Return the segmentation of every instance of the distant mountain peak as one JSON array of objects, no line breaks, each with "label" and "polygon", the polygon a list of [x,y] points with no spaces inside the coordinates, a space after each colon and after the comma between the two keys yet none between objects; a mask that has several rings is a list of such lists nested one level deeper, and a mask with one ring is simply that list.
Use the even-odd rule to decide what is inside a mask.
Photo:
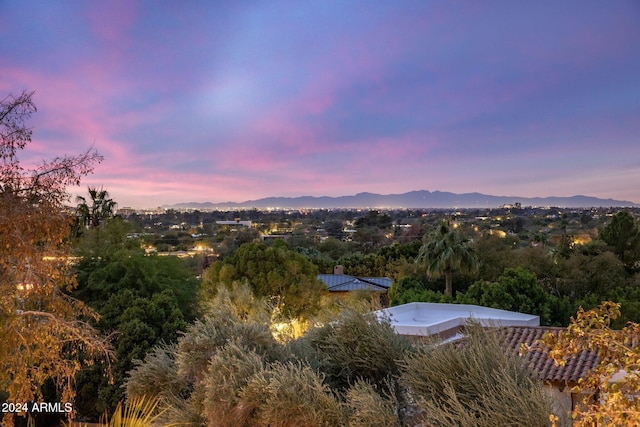
[{"label": "distant mountain peak", "polygon": [[629,201],[609,199],[604,199],[582,195],[563,197],[535,197],[531,198],[515,196],[500,196],[488,195],[476,192],[459,194],[439,191],[418,190],[399,194],[388,194],[384,195],[367,192],[362,192],[349,196],[332,197],[326,196],[271,197],[241,202],[225,202],[221,203],[203,202],[180,203],[164,207],[168,208],[219,209],[281,208],[290,208],[294,209],[305,208],[316,209],[329,208],[430,208],[435,209],[458,208],[495,208],[507,204],[519,203],[523,206],[534,206],[538,207],[547,206],[572,208],[605,207],[639,207],[640,205]]}]

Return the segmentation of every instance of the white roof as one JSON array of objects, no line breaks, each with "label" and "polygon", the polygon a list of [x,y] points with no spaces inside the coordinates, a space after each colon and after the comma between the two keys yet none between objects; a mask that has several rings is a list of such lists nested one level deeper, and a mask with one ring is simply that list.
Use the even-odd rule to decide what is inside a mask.
[{"label": "white roof", "polygon": [[427,336],[439,333],[463,326],[470,320],[474,321],[484,326],[540,326],[539,316],[473,305],[414,302],[377,311],[379,317],[388,317],[398,334],[420,336]]}]

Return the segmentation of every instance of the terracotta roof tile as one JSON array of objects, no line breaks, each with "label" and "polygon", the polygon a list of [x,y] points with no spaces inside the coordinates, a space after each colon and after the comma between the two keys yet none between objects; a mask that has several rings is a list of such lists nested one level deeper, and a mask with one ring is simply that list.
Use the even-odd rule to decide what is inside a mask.
[{"label": "terracotta roof tile", "polygon": [[536,342],[548,332],[558,334],[565,329],[561,328],[546,327],[507,327],[501,328],[502,338],[508,348],[517,353],[519,352],[522,344],[526,344],[532,348],[523,355],[529,366],[541,380],[555,383],[574,384],[581,378],[585,376],[588,371],[597,365],[598,361],[597,353],[595,351],[587,350],[581,352],[576,356],[569,359],[564,366],[557,365],[549,356],[545,348]]}]

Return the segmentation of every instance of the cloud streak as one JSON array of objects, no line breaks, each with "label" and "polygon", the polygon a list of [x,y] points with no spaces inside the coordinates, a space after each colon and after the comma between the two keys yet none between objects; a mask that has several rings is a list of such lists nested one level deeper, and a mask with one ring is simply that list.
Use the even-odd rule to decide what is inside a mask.
[{"label": "cloud streak", "polygon": [[230,2],[152,5],[133,1],[0,4],[0,92],[5,93],[35,90],[39,111],[33,118],[34,141],[25,159],[37,160],[59,154],[80,152],[93,144],[107,158],[84,183],[106,187],[121,206],[150,207],[184,201],[240,201],[270,196],[338,196],[359,192],[398,193],[418,189],[528,196],[585,194],[640,202],[640,167],[632,161],[640,157],[640,56],[640,28],[637,24],[640,8],[633,0],[606,4],[596,1],[527,4],[499,1],[486,3],[406,2],[402,4],[328,1],[302,5],[279,1],[255,4]]}]

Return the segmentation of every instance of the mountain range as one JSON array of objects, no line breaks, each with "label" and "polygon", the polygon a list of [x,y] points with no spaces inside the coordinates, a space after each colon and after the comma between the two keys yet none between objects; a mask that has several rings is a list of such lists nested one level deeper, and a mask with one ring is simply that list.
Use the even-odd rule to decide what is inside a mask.
[{"label": "mountain range", "polygon": [[599,198],[581,195],[566,197],[535,197],[531,198],[514,196],[496,196],[483,194],[475,192],[459,194],[448,192],[420,190],[399,194],[391,194],[385,195],[365,192],[354,195],[334,197],[325,196],[319,197],[310,196],[290,197],[271,197],[241,202],[225,202],[221,203],[203,202],[190,202],[164,206],[165,208],[184,209],[243,209],[288,208],[297,209],[308,208],[312,209],[351,208],[432,208],[436,209],[457,208],[495,208],[507,204],[520,203],[523,207],[528,206],[541,207],[546,206],[572,208],[585,207],[640,207],[640,205],[629,201]]}]

